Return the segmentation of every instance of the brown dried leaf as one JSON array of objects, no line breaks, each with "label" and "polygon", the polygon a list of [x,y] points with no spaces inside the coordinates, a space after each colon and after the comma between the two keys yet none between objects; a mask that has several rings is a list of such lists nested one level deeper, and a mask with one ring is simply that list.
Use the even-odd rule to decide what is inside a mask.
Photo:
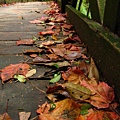
[{"label": "brown dried leaf", "polygon": [[64,52],[67,50],[65,48],[61,48],[57,47],[58,48],[51,48],[53,52],[57,55],[61,56],[62,58],[64,56]]},{"label": "brown dried leaf", "polygon": [[69,24],[64,24],[62,27],[69,30],[74,26]]},{"label": "brown dried leaf", "polygon": [[33,45],[34,44],[34,40],[30,39],[22,39],[24,40],[20,40],[15,43],[18,45]]},{"label": "brown dried leaf", "polygon": [[0,115],[0,120],[12,120],[10,116],[9,117],[8,113],[3,113],[5,114]]},{"label": "brown dried leaf", "polygon": [[48,41],[46,42],[42,42],[41,46],[42,45],[43,46],[47,46],[55,44],[55,42],[53,41]]},{"label": "brown dried leaf", "polygon": [[81,52],[79,51],[73,51],[67,50],[65,54],[64,53],[64,58],[68,60],[73,60],[81,57]]},{"label": "brown dried leaf", "polygon": [[71,99],[64,99],[64,100],[54,103],[56,106],[56,108],[54,110],[50,111],[49,112],[50,108],[50,104],[47,103],[42,105],[37,111],[37,113],[41,114],[39,116],[39,120],[58,120],[56,119],[63,120],[67,120],[72,119],[77,120],[79,119],[75,119],[79,116],[80,110],[80,105],[81,104],[77,103]]},{"label": "brown dried leaf", "polygon": [[39,55],[36,54],[30,54],[30,57],[35,58]]},{"label": "brown dried leaf", "polygon": [[23,53],[26,54],[36,53],[40,53],[44,50],[42,49],[31,49],[27,50],[24,50]]},{"label": "brown dried leaf", "polygon": [[14,77],[14,75],[19,75],[17,74],[22,75],[24,75],[25,76],[30,68],[31,67],[27,64],[24,64],[20,63],[18,64],[12,64],[6,67],[1,70],[2,71],[1,76],[2,82],[4,82]]},{"label": "brown dried leaf", "polygon": [[51,60],[58,60],[60,58],[55,54],[47,54],[46,56]]},{"label": "brown dried leaf", "polygon": [[85,76],[83,71],[78,67],[71,67],[73,68],[69,68],[68,71],[62,73],[62,75],[63,79],[73,83],[78,84],[83,80],[86,79],[86,76]]},{"label": "brown dried leaf", "polygon": [[43,22],[44,21],[39,20],[35,19],[37,20],[29,21],[29,22],[33,24],[39,24]]},{"label": "brown dried leaf", "polygon": [[34,64],[35,63],[46,62],[50,62],[51,60],[45,58],[39,57],[37,57],[33,59]]},{"label": "brown dried leaf", "polygon": [[54,31],[50,30],[46,31],[44,31],[37,33],[40,35],[49,35],[54,34]]},{"label": "brown dried leaf", "polygon": [[93,59],[91,57],[91,61],[90,64],[88,68],[88,78],[90,79],[95,78],[98,82],[99,80],[99,73],[97,68]]}]

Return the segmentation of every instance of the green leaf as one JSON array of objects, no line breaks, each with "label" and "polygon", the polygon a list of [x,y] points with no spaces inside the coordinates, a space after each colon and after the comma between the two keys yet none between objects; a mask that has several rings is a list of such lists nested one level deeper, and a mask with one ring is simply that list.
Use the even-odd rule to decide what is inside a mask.
[{"label": "green leaf", "polygon": [[18,81],[24,83],[22,82],[26,82],[26,77],[22,75],[14,75],[14,78],[18,80]]},{"label": "green leaf", "polygon": [[62,85],[64,86],[66,91],[68,92],[70,96],[78,100],[84,100],[88,99],[91,95],[92,93],[90,89],[89,91],[89,89],[85,87],[80,85],[81,84],[76,84],[69,82],[65,83]]},{"label": "green leaf", "polygon": [[86,103],[87,104],[83,104],[81,107],[80,115],[81,113],[81,115],[85,115],[88,114],[88,110],[92,107],[91,105]]},{"label": "green leaf", "polygon": [[89,109],[92,107],[91,105],[86,103],[87,104],[83,104],[81,107],[82,110]]},{"label": "green leaf", "polygon": [[61,77],[61,74],[58,74],[53,76],[55,77],[53,78],[48,82],[52,83],[55,83],[59,81]]},{"label": "green leaf", "polygon": [[84,115],[88,114],[88,109],[83,109],[85,110],[81,110],[80,113],[82,115]]},{"label": "green leaf", "polygon": [[34,36],[33,36],[32,40],[34,40],[34,41],[38,40],[38,38]]},{"label": "green leaf", "polygon": [[56,108],[56,104],[52,102],[50,105],[50,107],[49,111],[51,111],[55,109]]},{"label": "green leaf", "polygon": [[51,66],[56,66],[54,67],[59,68],[59,65],[58,64],[54,64]]}]

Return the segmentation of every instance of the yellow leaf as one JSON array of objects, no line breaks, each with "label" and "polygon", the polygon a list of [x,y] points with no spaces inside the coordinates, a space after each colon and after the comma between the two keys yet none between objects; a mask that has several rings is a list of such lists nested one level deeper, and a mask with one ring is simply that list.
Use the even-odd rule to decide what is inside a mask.
[{"label": "yellow leaf", "polygon": [[35,73],[36,75],[36,69],[33,69],[29,71],[28,72],[26,75],[27,78],[33,76]]},{"label": "yellow leaf", "polygon": [[58,40],[56,36],[54,35],[52,35],[52,39],[57,41]]}]

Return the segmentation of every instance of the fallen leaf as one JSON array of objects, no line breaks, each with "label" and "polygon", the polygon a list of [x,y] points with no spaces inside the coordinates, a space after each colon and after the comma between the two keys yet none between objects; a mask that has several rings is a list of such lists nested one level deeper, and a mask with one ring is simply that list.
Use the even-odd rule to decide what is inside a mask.
[{"label": "fallen leaf", "polygon": [[46,17],[43,16],[39,19],[42,21],[46,21],[50,18],[48,17],[44,16]]},{"label": "fallen leaf", "polygon": [[58,82],[61,78],[61,74],[55,74],[54,77],[55,78],[53,78],[48,82],[53,83],[54,83]]},{"label": "fallen leaf", "polygon": [[54,35],[52,35],[52,39],[56,41],[58,40],[56,36]]},{"label": "fallen leaf", "polygon": [[47,46],[55,44],[55,42],[53,41],[49,41],[45,42],[42,42],[41,45],[43,46]]},{"label": "fallen leaf", "polygon": [[12,64],[6,67],[1,70],[2,71],[1,76],[2,82],[4,82],[14,77],[14,75],[24,75],[25,76],[30,68],[30,66],[28,64],[24,64],[21,63],[17,64]]},{"label": "fallen leaf", "polygon": [[[64,62],[53,62],[47,63],[49,62],[45,63],[38,63],[38,64],[49,66],[56,66],[56,64],[59,68],[63,67],[67,67],[72,65],[67,61],[62,61]],[[37,64],[37,63],[36,63],[36,64]]]},{"label": "fallen leaf", "polygon": [[109,111],[98,110],[94,109],[94,111],[93,109],[87,117],[87,120],[99,120],[97,119],[102,120],[119,120],[120,119],[120,115],[119,117],[116,113]]},{"label": "fallen leaf", "polygon": [[64,24],[62,27],[69,30],[74,26],[69,24]]},{"label": "fallen leaf", "polygon": [[74,31],[63,31],[63,35],[65,36],[69,36],[70,34],[76,32]]},{"label": "fallen leaf", "polygon": [[51,60],[44,58],[43,58],[39,56],[33,59],[34,64],[35,63],[46,62],[50,62]]},{"label": "fallen leaf", "polygon": [[20,40],[15,43],[18,45],[33,45],[34,44],[34,40],[30,39],[22,39],[24,40]]},{"label": "fallen leaf", "polygon": [[53,26],[47,27],[46,30],[51,30],[55,28],[54,24]]},{"label": "fallen leaf", "polygon": [[67,50],[65,48],[61,48],[57,47],[58,48],[51,48],[53,52],[57,55],[61,56],[62,58],[64,56],[64,52]]},{"label": "fallen leaf", "polygon": [[103,118],[108,119],[112,120],[110,119],[115,120],[120,120],[120,116],[117,114],[113,112],[108,111],[106,112],[102,111],[104,112],[104,117]]},{"label": "fallen leaf", "polygon": [[67,50],[65,54],[64,52],[64,58],[68,60],[73,60],[81,57],[81,52],[79,51],[71,51]]},{"label": "fallen leaf", "polygon": [[91,60],[90,64],[88,68],[88,78],[90,79],[95,78],[98,82],[99,80],[99,73],[94,61],[93,61],[92,57]]},{"label": "fallen leaf", "polygon": [[86,79],[86,76],[85,76],[83,71],[78,67],[74,66],[76,67],[73,67],[69,68],[66,72],[62,72],[62,78],[67,81],[70,82],[75,83],[73,84],[77,84],[81,83],[82,80]]},{"label": "fallen leaf", "polygon": [[19,112],[19,116],[20,120],[29,120],[31,113],[32,112]]},{"label": "fallen leaf", "polygon": [[26,75],[26,78],[28,78],[34,75],[35,73],[36,75],[36,69],[33,69],[29,71],[28,72]]},{"label": "fallen leaf", "polygon": [[87,88],[78,84],[70,83],[72,82],[68,82],[61,85],[64,87],[65,87],[65,89],[73,99],[78,100],[83,100],[81,101],[86,100],[89,98],[90,98],[90,97],[92,94],[91,90],[90,90]]},{"label": "fallen leaf", "polygon": [[40,20],[35,19],[37,20],[29,21],[29,22],[33,24],[39,24],[44,22]]},{"label": "fallen leaf", "polygon": [[89,113],[89,111],[88,111],[92,106],[90,104],[86,103],[82,105],[81,108],[80,113],[81,115],[85,115]]},{"label": "fallen leaf", "polygon": [[12,120],[10,116],[9,117],[8,113],[3,113],[5,114],[0,115],[0,120]]},{"label": "fallen leaf", "polygon": [[58,120],[56,119],[63,120],[67,120],[71,119],[75,120],[79,120],[80,119],[76,119],[79,115],[80,109],[80,105],[81,104],[77,103],[71,99],[64,99],[64,100],[57,102],[53,103],[56,105],[55,109],[54,109],[51,111],[49,111],[50,107],[50,104],[47,103],[42,105],[42,107],[41,105],[37,111],[38,114],[38,112],[40,113],[39,118],[39,120]]},{"label": "fallen leaf", "polygon": [[18,80],[18,81],[23,83],[26,82],[26,77],[22,75],[14,75],[14,78]]},{"label": "fallen leaf", "polygon": [[59,60],[59,57],[55,54],[47,54],[46,56],[51,60]]},{"label": "fallen leaf", "polygon": [[102,108],[108,108],[110,104],[114,99],[114,97],[115,97],[113,88],[107,85],[107,83],[103,82],[99,82],[99,84],[98,85],[94,85],[87,82],[88,81],[83,80],[82,82],[81,80],[81,85],[86,87],[87,88],[91,90],[94,95],[92,95],[88,101],[88,102],[99,109]]},{"label": "fallen leaf", "polygon": [[54,34],[54,31],[50,30],[46,31],[44,31],[37,33],[40,35],[49,35]]},{"label": "fallen leaf", "polygon": [[53,22],[48,22],[50,23],[46,23],[46,25],[53,26],[56,24]]},{"label": "fallen leaf", "polygon": [[35,58],[39,55],[36,54],[30,54],[30,57]]},{"label": "fallen leaf", "polygon": [[26,54],[30,54],[33,53],[31,54],[36,53],[40,53],[44,50],[40,49],[30,49],[28,50],[24,50],[23,53]]}]

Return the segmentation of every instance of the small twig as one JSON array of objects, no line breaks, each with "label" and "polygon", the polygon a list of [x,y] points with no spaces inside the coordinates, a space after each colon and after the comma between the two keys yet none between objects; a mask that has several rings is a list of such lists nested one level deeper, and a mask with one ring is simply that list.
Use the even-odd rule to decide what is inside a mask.
[{"label": "small twig", "polygon": [[29,80],[30,84],[38,90],[43,93],[47,93],[46,92],[40,89],[36,86]]},{"label": "small twig", "polygon": [[7,99],[6,108],[5,113],[2,120],[5,120],[6,114],[8,110],[8,105],[9,99]]}]

